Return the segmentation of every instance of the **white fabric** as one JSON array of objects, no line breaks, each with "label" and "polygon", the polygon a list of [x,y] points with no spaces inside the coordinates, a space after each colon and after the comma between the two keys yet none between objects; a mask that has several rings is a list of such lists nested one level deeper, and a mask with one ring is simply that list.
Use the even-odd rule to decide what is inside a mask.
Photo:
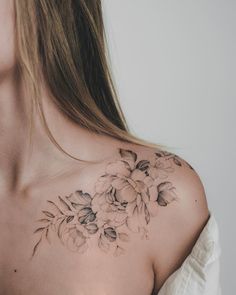
[{"label": "white fabric", "polygon": [[221,291],[220,276],[220,261],[221,249],[219,235],[219,229],[216,220],[211,211],[210,212],[210,216],[206,224],[193,247],[191,253],[186,258],[180,267],[173,273],[167,279],[158,293],[158,295],[222,295]]}]

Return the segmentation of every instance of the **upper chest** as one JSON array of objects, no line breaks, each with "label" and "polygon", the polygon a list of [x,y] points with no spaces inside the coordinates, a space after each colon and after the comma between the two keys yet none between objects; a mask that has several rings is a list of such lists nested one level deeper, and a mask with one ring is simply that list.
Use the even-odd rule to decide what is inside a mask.
[{"label": "upper chest", "polygon": [[59,183],[49,188],[43,188],[35,193],[33,197],[27,196],[0,196],[0,230],[1,234],[0,243],[0,295],[8,295],[22,294],[26,295],[57,294],[79,295],[106,294],[151,294],[153,283],[153,272],[149,258],[147,244],[136,234],[130,232],[125,224],[122,208],[111,207],[112,195],[96,195],[97,201],[92,204],[92,200],[94,196],[94,190],[89,190],[89,182],[94,189],[94,180],[90,179],[83,187],[72,180],[65,183]]}]

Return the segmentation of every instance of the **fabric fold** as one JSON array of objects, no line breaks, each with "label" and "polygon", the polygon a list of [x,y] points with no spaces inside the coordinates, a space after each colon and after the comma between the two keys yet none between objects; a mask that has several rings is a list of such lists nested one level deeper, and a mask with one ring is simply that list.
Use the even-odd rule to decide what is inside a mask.
[{"label": "fabric fold", "polygon": [[193,247],[191,252],[185,259],[181,266],[173,273],[169,276],[158,293],[158,295],[221,295],[220,272],[220,261],[221,251],[219,229],[218,224],[211,210],[210,211],[210,216]]}]

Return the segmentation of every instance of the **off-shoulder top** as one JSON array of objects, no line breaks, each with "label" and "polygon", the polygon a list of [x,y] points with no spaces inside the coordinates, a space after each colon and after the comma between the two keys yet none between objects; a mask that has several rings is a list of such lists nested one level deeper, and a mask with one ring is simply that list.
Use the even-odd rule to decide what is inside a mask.
[{"label": "off-shoulder top", "polygon": [[211,210],[210,211],[210,216],[206,224],[200,234],[190,253],[179,268],[167,278],[160,290],[159,289],[158,295],[221,295],[222,293],[220,279],[220,260],[221,250],[218,224]]}]

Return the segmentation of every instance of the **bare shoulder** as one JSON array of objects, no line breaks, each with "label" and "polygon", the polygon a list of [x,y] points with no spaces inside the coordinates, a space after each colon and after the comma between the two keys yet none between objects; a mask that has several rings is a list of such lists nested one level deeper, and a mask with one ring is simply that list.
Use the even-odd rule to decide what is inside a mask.
[{"label": "bare shoulder", "polygon": [[[209,212],[207,200],[203,183],[199,175],[192,165],[177,154],[167,151],[151,148],[138,147],[130,145],[129,147],[119,149],[120,158],[118,161],[120,165],[116,165],[110,166],[110,173],[116,169],[121,169],[119,173],[120,179],[115,181],[116,190],[118,201],[125,205],[127,217],[126,222],[128,228],[133,231],[144,233],[149,241],[149,246],[150,258],[153,264],[153,268],[155,272],[156,290],[160,288],[164,282],[182,263],[191,250],[209,217]],[[125,175],[125,182],[121,175]]]},{"label": "bare shoulder", "polygon": [[[47,208],[42,212],[53,220],[58,217],[65,221],[63,226],[68,236],[68,226],[72,227],[71,231],[78,230],[83,243],[78,248],[78,252],[88,248],[88,241],[93,239],[102,251],[112,253],[116,256],[127,252],[132,239],[136,233],[147,240],[145,244],[140,242],[140,246],[153,263],[159,281],[170,274],[187,253],[208,215],[208,209],[203,186],[199,176],[187,162],[175,154],[151,148],[146,148],[132,144],[122,145],[117,146],[116,152],[100,165],[90,167],[80,175],[80,184],[77,183],[77,173],[76,177],[76,186],[74,190],[70,187],[70,192],[55,200],[48,200],[48,206],[52,205],[56,212],[49,212]],[[60,206],[59,214],[54,202]],[[63,236],[60,231],[59,237]]]},{"label": "bare shoulder", "polygon": [[[143,210],[136,202],[137,210],[141,216],[140,220],[147,224],[148,237],[150,245],[150,255],[155,273],[155,287],[158,291],[165,281],[182,263],[191,250],[209,217],[209,212],[207,200],[203,183],[197,171],[184,159],[177,154],[166,151],[149,148],[133,154],[134,159],[136,163],[133,171],[133,175],[141,175],[141,171],[145,173],[145,177],[138,180],[143,182],[141,195]],[[132,154],[132,150],[123,152]],[[138,154],[141,156],[138,160]]]},{"label": "bare shoulder", "polygon": [[[139,146],[131,144],[127,146],[118,148],[118,158],[108,162],[110,168],[110,172],[114,172],[118,176],[122,176],[122,173],[126,175],[126,179],[130,178],[130,184],[133,184],[136,190],[136,197],[140,194],[145,201],[150,203],[149,206],[152,216],[166,217],[170,214],[176,222],[182,223],[186,221],[192,222],[198,224],[204,223],[209,215],[209,211],[204,186],[199,174],[190,163],[178,155],[168,151],[152,148]],[[145,200],[145,192],[149,198]]]},{"label": "bare shoulder", "polygon": [[[147,208],[145,217],[150,223],[149,227],[151,227],[151,217],[157,217],[153,223],[153,227],[160,218],[167,218],[166,222],[170,222],[175,221],[176,226],[183,225],[186,221],[191,226],[196,226],[198,229],[206,221],[209,215],[207,200],[203,183],[197,171],[184,159],[177,154],[166,151],[153,148],[148,148],[131,144],[118,149],[118,159],[109,162],[109,166],[108,173],[112,173],[116,175],[116,180],[125,176],[126,181],[134,190],[134,195],[131,201],[139,202],[140,197],[142,199],[144,208]],[[128,195],[126,192],[127,200],[128,201]],[[119,186],[116,190],[119,191]]]}]

